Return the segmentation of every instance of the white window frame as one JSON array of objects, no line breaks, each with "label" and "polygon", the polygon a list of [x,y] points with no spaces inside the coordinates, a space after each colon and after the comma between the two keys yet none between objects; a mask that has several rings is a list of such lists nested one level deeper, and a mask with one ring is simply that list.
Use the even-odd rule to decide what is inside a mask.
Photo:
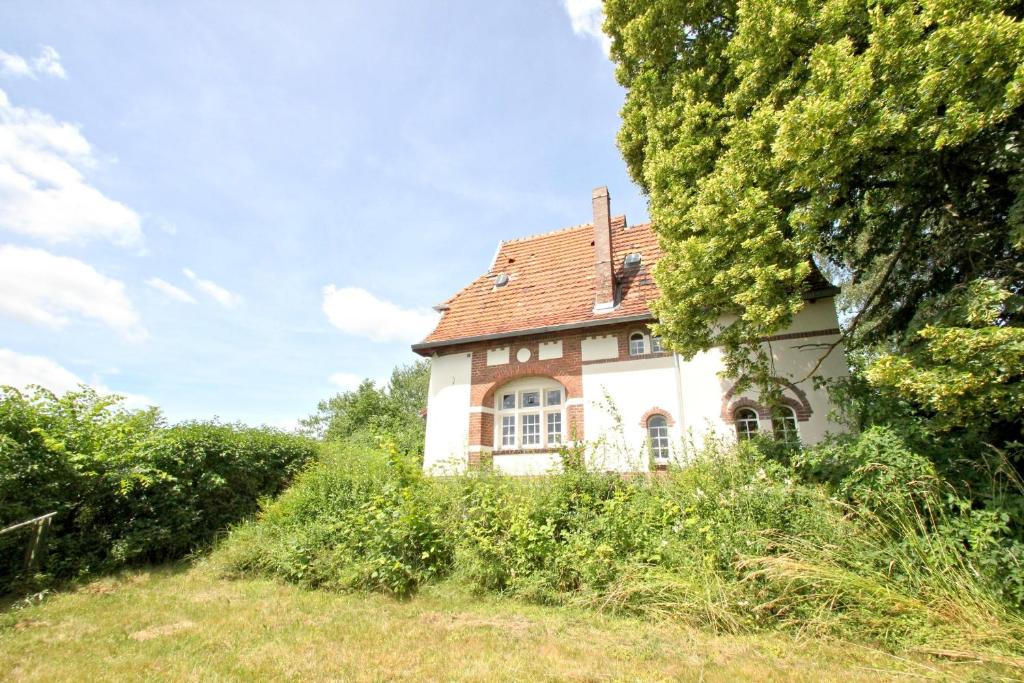
[{"label": "white window frame", "polygon": [[[500,416],[498,422],[500,431],[499,438],[500,448],[515,447],[518,429],[518,422],[516,413],[510,414],[505,414]],[[511,431],[506,434],[506,420],[511,421]]]},{"label": "white window frame", "polygon": [[[559,447],[562,443],[564,430],[562,423],[562,414],[561,410],[550,410],[545,413],[545,440],[548,447]],[[557,422],[557,431],[552,430],[552,421]]]},{"label": "white window frame", "polygon": [[[564,386],[554,380],[535,377],[512,381],[496,390],[494,402],[494,436],[495,452],[499,453],[504,450],[536,450],[540,451],[560,447],[565,438],[565,404],[566,398]],[[535,442],[527,443],[525,437],[527,424],[524,418],[536,416],[539,423]],[[524,395],[536,392],[539,396],[539,405],[524,407]],[[514,425],[514,431],[510,438],[505,432],[505,420],[510,418]],[[504,407],[505,396],[513,396],[513,408]],[[558,419],[554,421],[549,420],[549,415],[558,415]],[[557,423],[558,431],[554,431],[552,422]]]},{"label": "white window frame", "polygon": [[650,343],[651,353],[660,353],[664,352],[664,348],[660,336],[650,335]]},{"label": "white window frame", "polygon": [[[646,355],[647,351],[647,344],[646,335],[641,332],[634,332],[629,334],[628,339],[628,346],[629,356],[633,357]],[[639,341],[639,350],[634,352],[634,342]]]},{"label": "white window frame", "polygon": [[793,443],[799,443],[800,437],[798,422],[795,411],[791,406],[783,405],[778,407],[773,411],[772,420],[772,428],[773,436],[778,440]]},{"label": "white window frame", "polygon": [[742,406],[737,408],[733,411],[733,418],[738,441],[750,440],[756,437],[760,432],[759,417],[757,411],[749,407]]},{"label": "white window frame", "polygon": [[[668,420],[664,415],[656,414],[648,418],[647,423],[648,441],[652,456],[656,462],[667,462],[670,457],[670,446]],[[660,420],[660,424],[653,424]]]}]

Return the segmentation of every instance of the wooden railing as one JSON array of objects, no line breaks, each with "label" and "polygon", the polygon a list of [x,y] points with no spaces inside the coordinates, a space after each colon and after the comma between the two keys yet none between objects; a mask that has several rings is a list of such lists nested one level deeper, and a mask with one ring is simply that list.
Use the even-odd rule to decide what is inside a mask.
[{"label": "wooden railing", "polygon": [[52,512],[0,529],[0,535],[31,526],[29,542],[26,549],[24,567],[26,572],[30,571],[41,555],[46,533],[56,512]]}]

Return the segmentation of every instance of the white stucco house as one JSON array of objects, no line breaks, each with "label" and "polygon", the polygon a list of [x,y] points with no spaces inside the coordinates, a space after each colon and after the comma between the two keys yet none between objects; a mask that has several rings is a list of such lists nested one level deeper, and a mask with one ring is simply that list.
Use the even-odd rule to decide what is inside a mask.
[{"label": "white stucco house", "polygon": [[[558,447],[583,440],[596,446],[588,450],[592,466],[614,471],[644,470],[687,457],[685,443],[701,443],[705,437],[744,438],[766,433],[813,443],[843,427],[830,421],[829,395],[807,377],[828,346],[841,338],[833,299],[838,290],[815,271],[805,288],[806,305],[787,330],[763,341],[771,354],[786,404],[774,413],[758,403],[756,394],[733,392],[732,382],[721,377],[721,355],[716,348],[687,360],[664,349],[648,327],[654,320],[649,305],[659,294],[650,272],[661,253],[651,224],[629,225],[624,216],[611,217],[609,192],[604,187],[593,190],[593,223],[501,242],[488,271],[436,308],[443,314],[434,331],[412,349],[432,361],[428,399],[424,467],[430,473],[456,472],[489,459],[498,470],[520,474],[539,474],[559,465]],[[816,376],[831,378],[848,374],[843,344],[836,344],[816,369]]]}]

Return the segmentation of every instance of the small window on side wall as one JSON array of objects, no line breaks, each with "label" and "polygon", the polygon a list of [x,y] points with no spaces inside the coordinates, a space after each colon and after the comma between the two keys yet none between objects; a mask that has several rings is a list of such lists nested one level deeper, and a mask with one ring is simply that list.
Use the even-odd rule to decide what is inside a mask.
[{"label": "small window on side wall", "polygon": [[669,459],[669,441],[667,419],[661,415],[654,415],[648,419],[647,426],[648,430],[648,434],[652,457],[658,461],[664,461]]},{"label": "small window on side wall", "polygon": [[655,336],[651,335],[651,353],[662,353],[664,350],[660,336]]},{"label": "small window on side wall", "polygon": [[629,338],[629,354],[632,356],[645,355],[645,342],[644,335],[640,333],[632,333]]},{"label": "small window on side wall", "polygon": [[796,416],[794,410],[788,406],[779,406],[773,412],[772,423],[774,436],[778,440],[790,443],[799,443],[799,435]]},{"label": "small window on side wall", "polygon": [[747,408],[738,408],[734,413],[735,426],[738,439],[742,441],[752,439],[757,436],[759,426],[757,413],[753,409]]}]

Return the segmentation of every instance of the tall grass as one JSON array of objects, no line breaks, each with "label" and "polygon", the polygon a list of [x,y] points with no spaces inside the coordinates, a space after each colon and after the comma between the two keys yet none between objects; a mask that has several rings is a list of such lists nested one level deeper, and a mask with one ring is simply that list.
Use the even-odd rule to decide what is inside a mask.
[{"label": "tall grass", "polygon": [[1016,666],[1024,652],[1024,622],[1019,611],[1000,595],[999,576],[977,558],[984,549],[963,541],[964,518],[944,507],[936,487],[897,487],[876,500],[877,508],[840,501],[832,488],[803,481],[796,470],[760,456],[756,449],[709,447],[685,466],[661,476],[628,478],[571,467],[542,478],[512,478],[489,471],[442,479],[427,478],[397,453],[339,445],[255,520],[236,529],[214,557],[227,573],[275,575],[304,585],[346,589],[373,589],[406,596],[424,584],[447,577],[482,592],[495,592],[549,604],[566,604],[682,622],[724,633],[784,629],[856,640],[895,650],[914,648],[994,659]]}]

